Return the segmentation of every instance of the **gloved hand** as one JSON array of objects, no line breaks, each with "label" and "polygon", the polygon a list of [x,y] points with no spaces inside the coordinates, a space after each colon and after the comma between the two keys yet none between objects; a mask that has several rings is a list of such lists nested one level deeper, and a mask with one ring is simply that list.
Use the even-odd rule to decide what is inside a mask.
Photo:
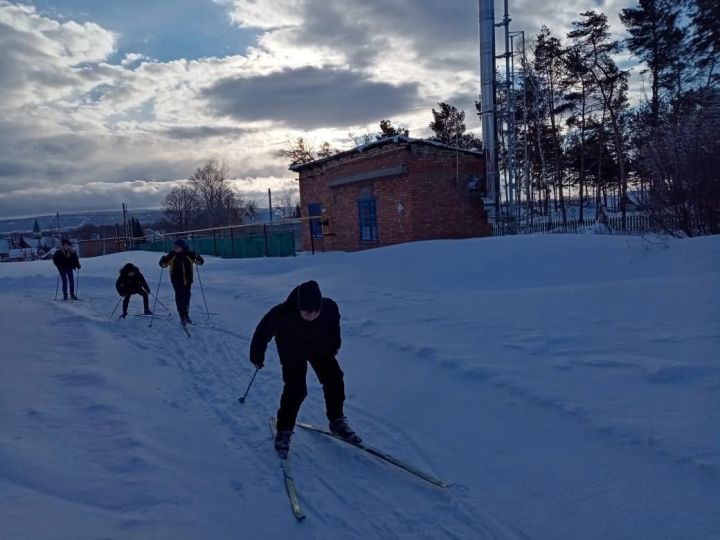
[{"label": "gloved hand", "polygon": [[79,264],[78,263],[76,267],[78,269],[76,270],[80,270],[81,269],[81,265]]},{"label": "gloved hand", "polygon": [[262,360],[252,360],[251,358],[251,362],[254,367],[258,370],[263,369],[264,365],[264,359]]},{"label": "gloved hand", "polygon": [[162,256],[159,262],[159,266],[164,267],[166,263],[166,257],[164,256]]},{"label": "gloved hand", "polygon": [[205,262],[202,256],[201,255],[197,255],[196,260],[196,264],[200,265],[200,266],[204,265],[204,261]]}]

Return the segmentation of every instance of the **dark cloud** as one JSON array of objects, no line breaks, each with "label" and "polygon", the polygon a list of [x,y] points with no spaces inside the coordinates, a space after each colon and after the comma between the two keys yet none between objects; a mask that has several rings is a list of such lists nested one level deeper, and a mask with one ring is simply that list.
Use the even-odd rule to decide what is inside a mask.
[{"label": "dark cloud", "polygon": [[307,67],[302,69],[280,71],[268,75],[248,78],[232,78],[222,79],[205,91],[205,96],[216,114],[246,121],[270,120],[303,129],[347,126],[367,123],[412,108],[418,97],[417,87],[413,84],[392,85],[387,83],[370,81],[365,73],[336,69]]},{"label": "dark cloud", "polygon": [[179,126],[167,129],[161,133],[172,139],[184,140],[191,139],[203,139],[220,137],[225,138],[229,137],[236,138],[252,133],[255,130],[233,127],[211,126],[199,125],[201,126]]},{"label": "dark cloud", "polygon": [[14,176],[26,173],[31,171],[26,164],[21,162],[7,161],[0,160],[0,177],[9,176]]}]

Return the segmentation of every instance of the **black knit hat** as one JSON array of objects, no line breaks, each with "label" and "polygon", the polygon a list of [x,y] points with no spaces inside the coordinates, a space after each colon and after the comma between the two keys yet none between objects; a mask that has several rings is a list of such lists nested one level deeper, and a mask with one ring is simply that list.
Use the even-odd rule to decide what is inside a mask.
[{"label": "black knit hat", "polygon": [[308,281],[298,286],[297,291],[297,299],[298,309],[301,311],[315,312],[319,311],[322,305],[322,296],[319,285],[316,281]]},{"label": "black knit hat", "polygon": [[186,241],[184,239],[180,238],[180,239],[175,240],[174,245],[184,250],[188,249],[188,245]]},{"label": "black knit hat", "polygon": [[61,241],[61,245],[71,245],[71,243],[69,239],[65,238],[64,237]]}]

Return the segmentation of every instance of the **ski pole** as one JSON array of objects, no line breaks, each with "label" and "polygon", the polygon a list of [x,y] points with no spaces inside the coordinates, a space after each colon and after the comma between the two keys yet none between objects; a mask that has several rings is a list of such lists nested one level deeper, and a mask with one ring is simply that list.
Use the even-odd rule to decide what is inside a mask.
[{"label": "ski pole", "polygon": [[255,379],[257,374],[260,369],[256,367],[255,371],[247,388],[244,395],[242,397],[238,398],[239,403],[244,404],[247,397]]},{"label": "ski pole", "polygon": [[207,304],[201,277],[199,266],[198,266],[197,270],[198,278],[205,307],[208,320],[210,320],[210,315]]},{"label": "ski pole", "polygon": [[57,300],[59,288],[60,279],[60,275],[58,273],[56,285],[55,300]]},{"label": "ski pole", "polygon": [[77,276],[75,286],[75,292],[76,296],[77,296],[79,292],[80,274],[80,270],[78,267],[77,272]]},{"label": "ski pole", "polygon": [[149,290],[150,295],[155,299],[156,303],[155,305],[158,303],[165,309],[169,312],[172,311],[161,301],[160,301],[158,297],[150,291]]},{"label": "ski pole", "polygon": [[153,306],[153,311],[149,325],[149,328],[152,328],[154,317],[155,312],[158,300],[157,294],[158,294],[159,294],[160,286],[161,284],[164,271],[164,267],[161,268],[161,273],[159,278],[157,290],[157,293],[154,297],[155,298],[155,302]]},{"label": "ski pole", "polygon": [[120,303],[123,298],[121,297],[120,297],[117,302],[110,316],[111,321]]}]

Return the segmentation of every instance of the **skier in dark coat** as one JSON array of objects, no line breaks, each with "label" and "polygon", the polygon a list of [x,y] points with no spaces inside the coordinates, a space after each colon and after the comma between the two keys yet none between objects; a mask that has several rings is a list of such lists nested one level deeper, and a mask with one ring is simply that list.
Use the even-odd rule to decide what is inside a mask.
[{"label": "skier in dark coat", "polygon": [[341,346],[340,313],[337,305],[331,298],[323,298],[317,281],[309,281],[298,286],[290,294],[285,302],[274,307],[262,318],[254,334],[250,349],[250,360],[257,369],[263,368],[267,345],[274,336],[281,362],[284,387],[277,416],[275,447],[280,457],[286,457],[299,408],[307,395],[306,375],[309,362],[323,387],[327,416],[332,432],[352,442],[358,443],[362,441],[349,426],[343,411],[345,398],[343,373],[338,363],[336,356]]},{"label": "skier in dark coat", "polygon": [[61,248],[55,251],[53,255],[53,263],[57,268],[61,278],[64,300],[68,300],[68,283],[70,290],[70,297],[74,300],[78,299],[75,293],[75,284],[73,271],[81,268],[78,255],[72,248],[68,239],[62,239],[61,244]]},{"label": "skier in dark coat", "polygon": [[133,294],[137,294],[141,296],[143,300],[144,310],[144,315],[153,315],[149,307],[149,297],[150,289],[146,280],[138,267],[128,262],[120,269],[118,278],[116,282],[116,289],[119,295],[123,297],[122,313],[121,318],[126,318],[128,314],[128,309],[130,298]]},{"label": "skier in dark coat", "polygon": [[170,277],[175,293],[175,300],[178,313],[183,324],[192,324],[189,314],[189,309],[191,297],[191,289],[193,281],[193,263],[200,265],[204,265],[204,259],[198,254],[190,250],[186,242],[182,239],[179,239],[174,242],[174,250],[161,258],[159,263],[162,268],[169,268]]}]

